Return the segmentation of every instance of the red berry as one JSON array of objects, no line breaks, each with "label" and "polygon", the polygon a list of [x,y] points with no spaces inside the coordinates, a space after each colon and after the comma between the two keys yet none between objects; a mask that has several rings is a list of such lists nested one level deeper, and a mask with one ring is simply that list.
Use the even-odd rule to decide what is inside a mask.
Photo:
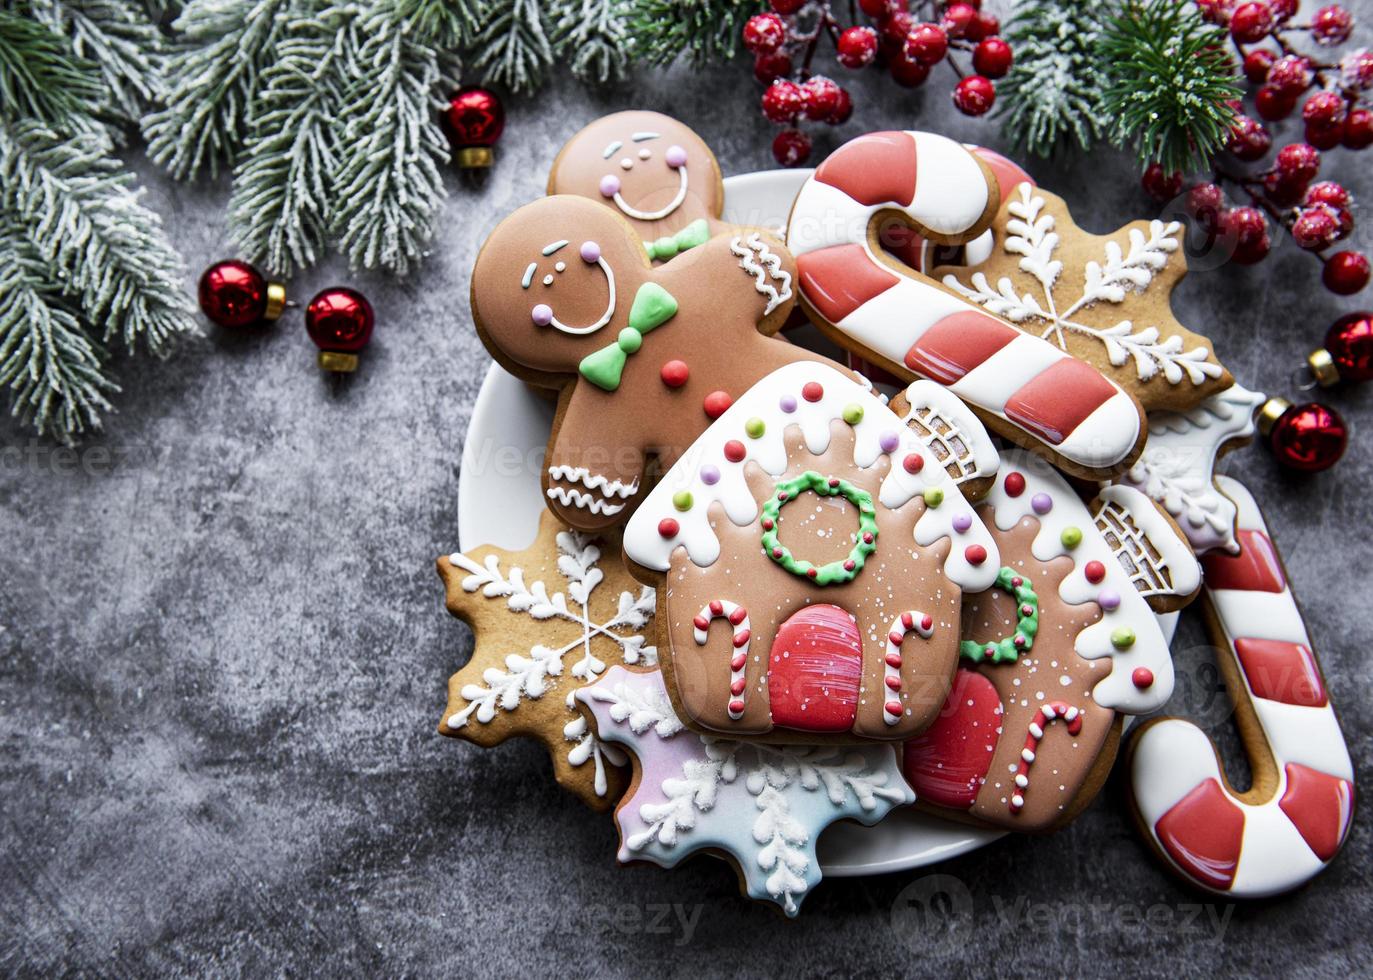
[{"label": "red berry", "polygon": [[1373,87],[1373,52],[1365,48],[1360,48],[1345,55],[1339,63],[1342,83],[1349,88],[1366,89]]},{"label": "red berry", "polygon": [[863,13],[872,18],[879,20],[885,19],[895,10],[889,0],[859,0],[859,8]]},{"label": "red berry", "polygon": [[1267,130],[1256,120],[1249,116],[1238,115],[1232,125],[1231,134],[1227,146],[1230,152],[1242,161],[1253,161],[1263,158],[1268,152],[1271,145],[1271,138]]},{"label": "red berry", "polygon": [[963,113],[970,116],[979,116],[985,113],[992,107],[995,97],[995,87],[989,79],[979,75],[971,75],[962,79],[955,88],[953,95],[954,105]]},{"label": "red berry", "polygon": [[958,2],[949,5],[943,12],[942,25],[949,35],[955,37],[961,37],[965,36],[971,23],[976,19],[978,13],[976,9],[967,2]]},{"label": "red berry", "polygon": [[788,16],[797,13],[805,4],[806,0],[771,0],[770,5],[773,11],[784,16]]},{"label": "red berry", "polygon": [[1219,25],[1225,24],[1228,16],[1228,9],[1230,5],[1230,0],[1195,0],[1196,6],[1201,14],[1202,18],[1208,22]]},{"label": "red berry", "polygon": [[754,77],[763,84],[768,85],[778,78],[789,76],[793,67],[791,58],[781,51],[757,55],[754,64]]},{"label": "red berry", "polygon": [[1327,205],[1337,221],[1338,229],[1335,239],[1340,240],[1347,239],[1354,229],[1354,219],[1350,210],[1342,207]]},{"label": "red berry", "polygon": [[1322,281],[1326,288],[1339,295],[1351,295],[1361,290],[1368,284],[1370,277],[1370,262],[1361,252],[1349,251],[1342,251],[1336,253],[1327,260],[1322,271]]},{"label": "red berry", "polygon": [[1339,226],[1333,211],[1325,206],[1318,206],[1304,210],[1299,214],[1292,227],[1292,235],[1298,246],[1306,250],[1319,250],[1327,247],[1335,241],[1338,234]]},{"label": "red berry", "polygon": [[808,118],[819,121],[827,121],[839,105],[839,87],[834,81],[823,75],[814,75],[800,86],[805,99],[805,113]]},{"label": "red berry", "polygon": [[800,86],[786,79],[777,79],[763,92],[761,104],[763,113],[771,122],[782,124],[791,122],[805,109],[805,97]]},{"label": "red berry", "polygon": [[995,79],[1005,76],[1013,63],[1013,52],[1010,45],[1000,37],[992,37],[980,42],[975,49],[973,55],[973,64],[975,69],[984,76]]},{"label": "red berry", "polygon": [[793,167],[803,164],[810,156],[812,145],[810,137],[804,132],[794,129],[786,129],[777,134],[772,145],[773,156],[778,163],[786,167]]},{"label": "red berry", "polygon": [[1263,39],[1272,30],[1274,21],[1271,10],[1267,2],[1247,2],[1236,7],[1230,17],[1230,34],[1241,44],[1255,43]]},{"label": "red berry", "polygon": [[1160,202],[1167,201],[1177,196],[1181,192],[1183,185],[1183,176],[1180,172],[1166,173],[1161,165],[1157,163],[1151,163],[1142,174],[1141,183],[1145,191],[1156,200]]},{"label": "red berry", "polygon": [[876,55],[878,47],[877,33],[873,28],[865,26],[855,26],[847,29],[840,34],[836,44],[838,61],[847,68],[860,69],[871,63]]},{"label": "red berry", "polygon": [[1304,126],[1304,137],[1306,142],[1320,150],[1326,150],[1333,149],[1341,143],[1345,132],[1345,125],[1342,121],[1333,125],[1326,125],[1308,122]]},{"label": "red berry", "polygon": [[1283,179],[1295,182],[1308,183],[1315,177],[1320,167],[1320,152],[1314,147],[1305,143],[1292,143],[1281,148],[1276,155],[1275,170]]},{"label": "red berry", "polygon": [[1276,23],[1285,23],[1296,13],[1299,6],[1299,0],[1267,0]]},{"label": "red berry", "polygon": [[1283,94],[1271,86],[1264,84],[1255,93],[1255,107],[1260,116],[1266,120],[1273,121],[1281,120],[1291,114],[1295,107],[1296,102],[1295,97]]},{"label": "red berry", "polygon": [[922,23],[915,26],[905,39],[904,46],[906,57],[932,65],[941,60],[946,54],[948,47],[948,37],[944,30],[932,23]]},{"label": "red berry", "polygon": [[881,25],[880,29],[884,40],[895,49],[904,45],[906,39],[915,26],[915,20],[909,13],[903,10],[898,10],[890,15]]},{"label": "red berry", "polygon": [[1342,139],[1344,146],[1351,149],[1360,150],[1373,143],[1373,111],[1362,108],[1355,108],[1348,113]]},{"label": "red berry", "polygon": [[1331,126],[1343,122],[1346,112],[1345,100],[1337,93],[1332,91],[1320,91],[1307,98],[1302,110],[1302,117],[1305,122],[1322,126]]},{"label": "red berry", "polygon": [[838,100],[836,107],[831,114],[825,121],[832,125],[838,125],[844,123],[852,116],[853,104],[850,94],[846,89],[840,88]]},{"label": "red berry", "polygon": [[889,71],[894,81],[903,87],[914,88],[924,83],[930,73],[930,66],[923,62],[906,57],[904,50],[891,58],[889,62]]},{"label": "red berry", "polygon": [[1340,184],[1334,181],[1322,181],[1310,186],[1304,198],[1304,204],[1310,206],[1320,204],[1325,204],[1335,208],[1348,208],[1351,199],[1348,191]]},{"label": "red berry", "polygon": [[1257,48],[1250,51],[1245,55],[1243,63],[1243,70],[1246,77],[1252,84],[1261,84],[1267,80],[1269,72],[1275,61],[1275,54],[1270,50],[1262,48]]},{"label": "red berry", "polygon": [[1339,5],[1330,5],[1317,11],[1311,21],[1311,31],[1313,38],[1318,44],[1330,46],[1342,43],[1348,39],[1352,30],[1353,19],[1349,11]]},{"label": "red berry", "polygon": [[1234,243],[1233,260],[1244,265],[1251,265],[1263,259],[1269,253],[1270,245],[1266,222],[1262,213],[1257,208],[1245,206],[1231,210],[1222,216],[1221,229],[1229,237],[1233,237]]},{"label": "red berry", "polygon": [[753,16],[745,23],[742,33],[743,44],[747,50],[756,55],[770,53],[779,49],[787,38],[787,29],[780,17],[773,13],[762,13]]},{"label": "red berry", "polygon": [[1187,193],[1186,210],[1196,221],[1198,225],[1209,233],[1213,233],[1219,228],[1224,201],[1222,189],[1216,183],[1203,183],[1195,186]]},{"label": "red berry", "polygon": [[965,33],[966,38],[973,41],[980,41],[987,38],[996,36],[1000,34],[1000,20],[995,16],[986,12],[980,12],[977,16],[969,25]]},{"label": "red berry", "polygon": [[1294,98],[1310,86],[1313,75],[1310,63],[1306,58],[1294,55],[1288,55],[1278,59],[1272,64],[1266,80],[1268,84],[1283,94]]}]

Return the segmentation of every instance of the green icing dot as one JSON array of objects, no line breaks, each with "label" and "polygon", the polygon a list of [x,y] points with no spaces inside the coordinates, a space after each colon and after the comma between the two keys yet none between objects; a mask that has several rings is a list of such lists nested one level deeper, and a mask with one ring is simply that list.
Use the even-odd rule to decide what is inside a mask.
[{"label": "green icing dot", "polygon": [[638,330],[631,327],[626,327],[618,334],[618,345],[620,349],[627,353],[634,353],[639,350],[643,342],[643,336]]},{"label": "green icing dot", "polygon": [[1126,627],[1115,629],[1111,634],[1111,641],[1114,646],[1119,649],[1126,649],[1130,647],[1134,644],[1136,637],[1133,630]]},{"label": "green icing dot", "polygon": [[1030,579],[1008,567],[1001,567],[993,586],[1007,593],[1016,600],[1017,620],[1015,632],[1011,635],[992,642],[961,641],[959,648],[960,656],[975,663],[1016,663],[1020,654],[1031,650],[1039,628],[1039,612],[1037,595]]},{"label": "green icing dot", "polygon": [[944,496],[943,490],[937,487],[930,487],[925,490],[923,494],[924,500],[928,507],[933,508],[937,507],[943,502]]},{"label": "green icing dot", "polygon": [[760,418],[754,417],[747,420],[744,427],[747,435],[752,438],[756,439],[761,437],[765,431],[765,422]]},{"label": "green icing dot", "polygon": [[1064,529],[1061,534],[1060,539],[1063,546],[1069,549],[1074,549],[1081,543],[1083,535],[1081,530],[1073,525]]},{"label": "green icing dot", "polygon": [[672,499],[673,504],[676,509],[684,512],[690,510],[693,504],[693,498],[691,493],[687,491],[680,491],[675,493]]},{"label": "green icing dot", "polygon": [[845,422],[851,425],[856,425],[862,420],[864,413],[862,406],[855,404],[849,404],[843,410],[842,417]]}]

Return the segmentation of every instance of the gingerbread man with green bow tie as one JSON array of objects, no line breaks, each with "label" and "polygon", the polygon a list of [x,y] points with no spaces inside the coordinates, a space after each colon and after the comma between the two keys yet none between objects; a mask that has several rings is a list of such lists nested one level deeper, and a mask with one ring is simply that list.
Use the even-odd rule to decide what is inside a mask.
[{"label": "gingerbread man with green bow tie", "polygon": [[782,365],[800,360],[831,362],[773,336],[794,305],[795,261],[780,243],[759,231],[717,236],[654,269],[636,230],[609,209],[584,198],[558,195],[527,204],[500,223],[483,246],[473,273],[471,297],[474,321],[485,345],[504,369],[531,384],[560,392],[542,480],[548,505],[563,522],[579,530],[594,531],[626,521],[646,487],[645,466],[652,457],[669,467],[753,383]]}]

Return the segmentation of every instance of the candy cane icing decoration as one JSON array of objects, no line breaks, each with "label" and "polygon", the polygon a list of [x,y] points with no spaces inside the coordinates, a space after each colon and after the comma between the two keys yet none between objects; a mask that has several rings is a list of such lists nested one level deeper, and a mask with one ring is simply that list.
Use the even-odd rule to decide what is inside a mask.
[{"label": "candy cane icing decoration", "polygon": [[1010,798],[1009,806],[1012,813],[1019,813],[1024,806],[1024,794],[1028,788],[1028,777],[1030,769],[1036,758],[1039,744],[1045,733],[1045,728],[1055,720],[1061,720],[1066,726],[1068,733],[1073,736],[1078,735],[1083,727],[1079,709],[1062,701],[1051,701],[1038,710],[1029,725],[1025,744],[1014,779],[1016,790]]},{"label": "candy cane icing decoration", "polygon": [[1065,460],[1091,470],[1110,469],[1131,457],[1140,432],[1141,414],[1135,400],[1094,367],[968,303],[914,273],[898,274],[895,260],[875,252],[874,220],[882,211],[899,210],[919,226],[925,236],[958,241],[976,237],[988,218],[991,184],[974,153],[946,137],[921,132],[881,132],[857,138],[833,153],[804,184],[793,207],[786,242],[798,261],[799,289],[811,308],[847,338],[888,361],[946,385],[966,401],[1048,445]]},{"label": "candy cane icing decoration", "polygon": [[[1164,718],[1144,726],[1133,744],[1130,768],[1131,791],[1140,824],[1172,867],[1195,885],[1214,893],[1249,898],[1272,896],[1300,886],[1322,870],[1341,848],[1350,827],[1354,796],[1352,764],[1303,621],[1260,512],[1249,492],[1238,481],[1220,476],[1218,486],[1238,506],[1238,555],[1216,553],[1204,558],[1204,596],[1224,643],[1217,653],[1245,733],[1254,787],[1243,795],[1230,789],[1211,739],[1192,723],[1178,718]],[[1255,745],[1246,718],[1256,722],[1259,737]]]},{"label": "candy cane icing decoration", "polygon": [[733,648],[730,664],[731,677],[730,688],[731,699],[727,705],[730,719],[737,720],[744,714],[747,657],[751,641],[750,622],[745,608],[727,600],[713,600],[706,605],[694,619],[694,636],[696,644],[703,646],[707,643],[709,626],[714,618],[726,618],[733,628],[732,644]]},{"label": "candy cane icing decoration", "polygon": [[889,632],[884,667],[884,683],[892,699],[884,704],[884,720],[889,725],[895,725],[900,721],[903,710],[899,695],[903,685],[901,676],[902,660],[901,647],[906,635],[913,631],[925,639],[933,635],[933,617],[922,612],[913,610],[902,613],[893,623]]}]

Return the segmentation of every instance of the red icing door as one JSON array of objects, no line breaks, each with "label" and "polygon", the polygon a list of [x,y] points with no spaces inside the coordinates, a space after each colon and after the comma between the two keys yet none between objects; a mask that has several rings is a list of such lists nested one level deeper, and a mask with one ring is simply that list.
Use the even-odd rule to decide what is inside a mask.
[{"label": "red icing door", "polygon": [[955,809],[967,809],[972,806],[983,783],[998,742],[1003,708],[994,685],[982,674],[966,669],[958,669],[949,696],[938,718],[928,729],[904,744],[902,770],[920,800]]},{"label": "red icing door", "polygon": [[780,627],[771,649],[768,678],[773,725],[806,732],[847,732],[855,721],[862,671],[862,638],[854,618],[840,607],[830,604],[818,604],[805,607],[788,618]]}]

